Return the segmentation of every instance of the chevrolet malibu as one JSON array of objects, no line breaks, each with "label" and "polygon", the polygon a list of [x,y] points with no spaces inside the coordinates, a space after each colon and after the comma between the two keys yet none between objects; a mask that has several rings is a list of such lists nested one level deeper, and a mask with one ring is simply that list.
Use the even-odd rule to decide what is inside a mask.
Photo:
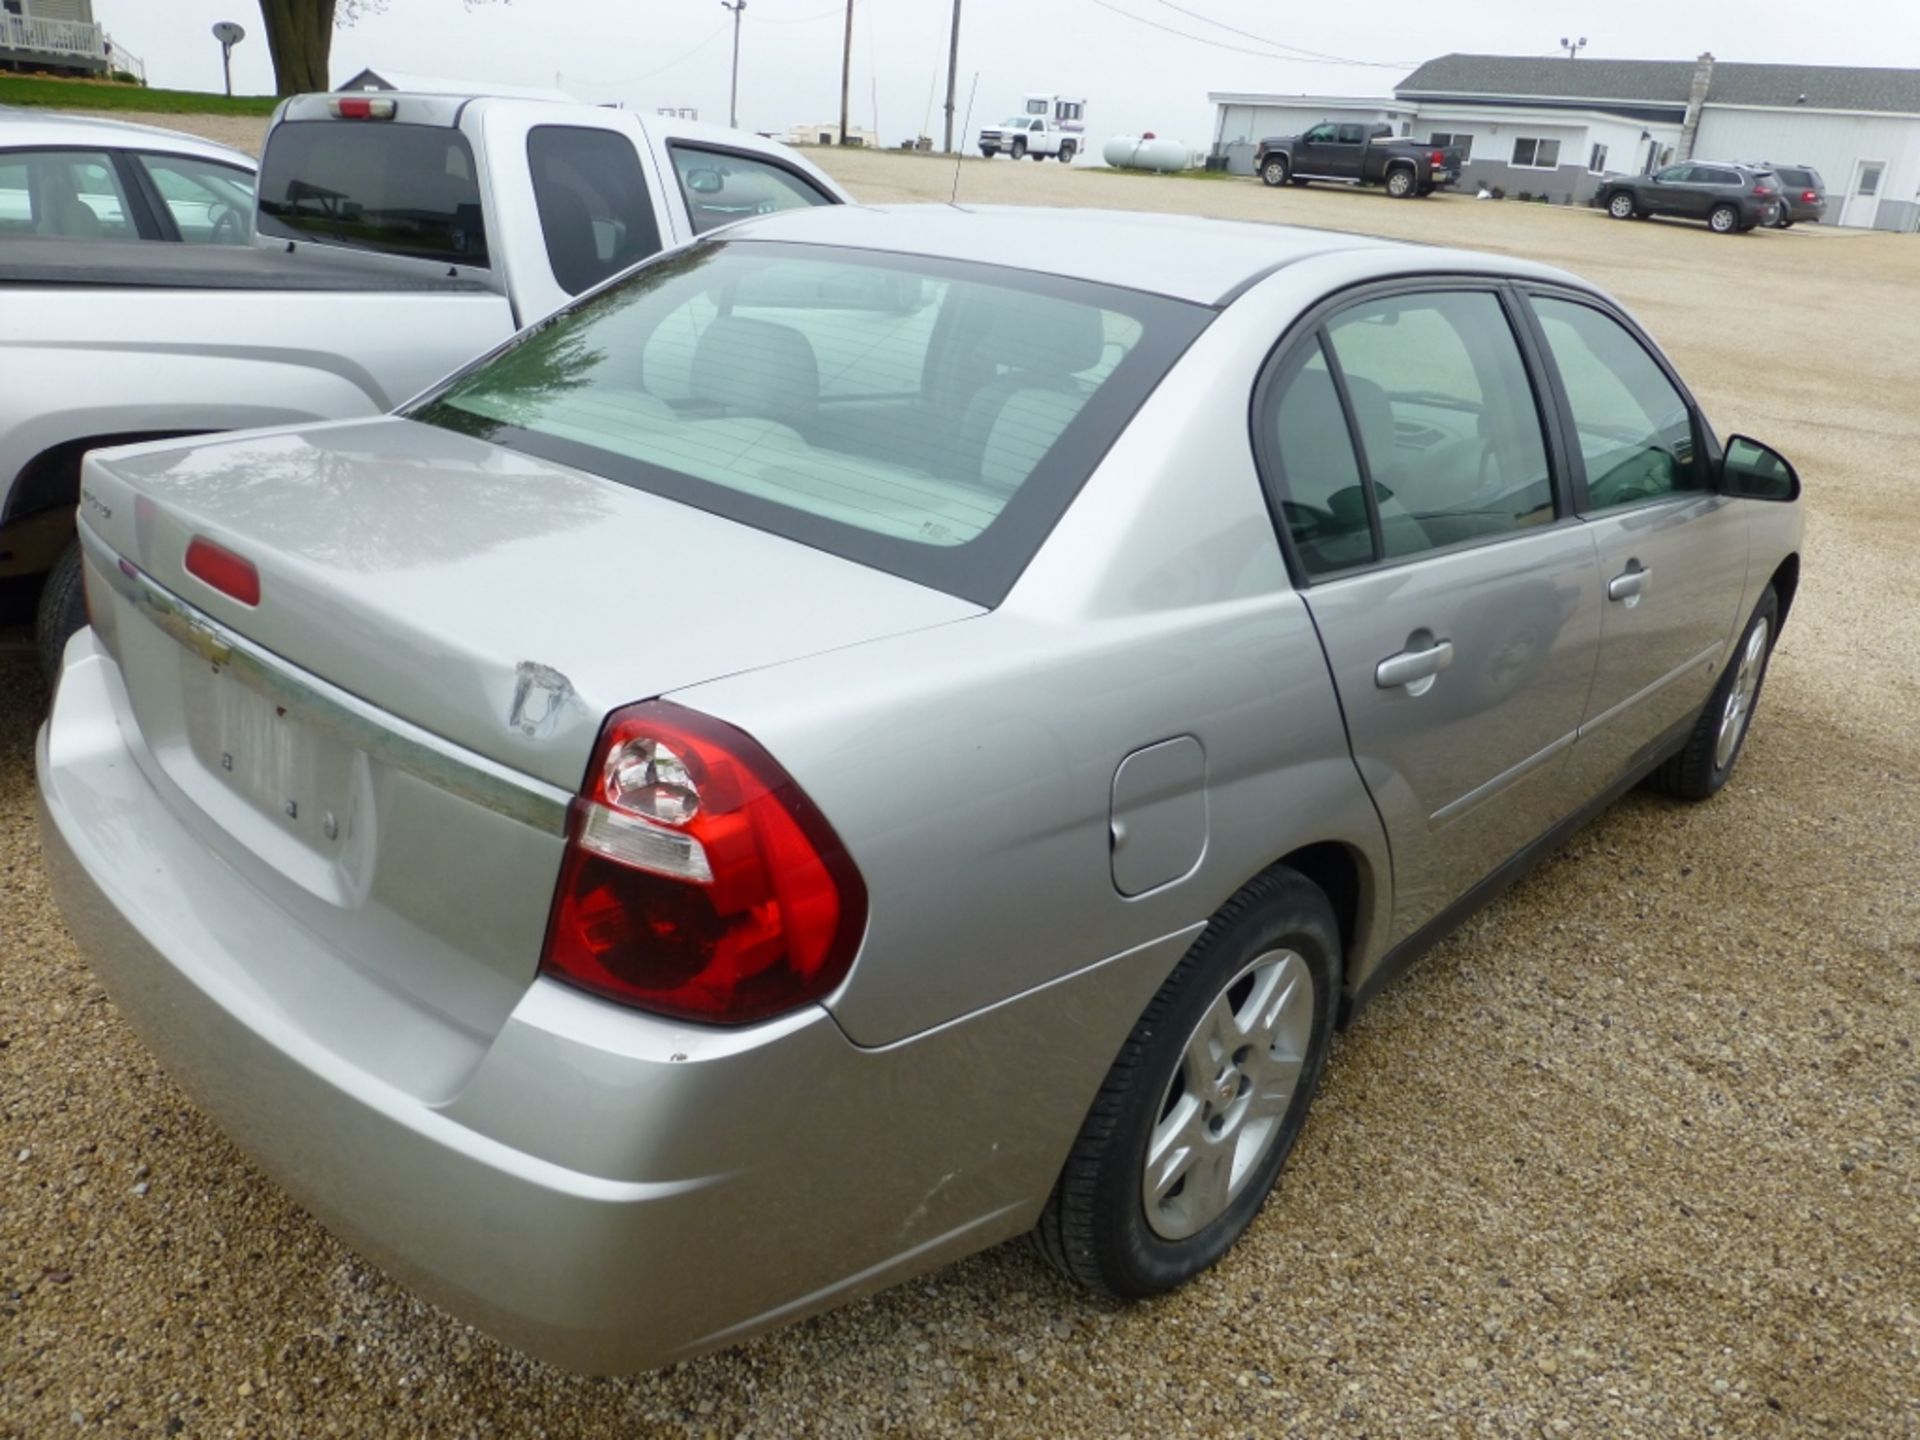
[{"label": "chevrolet malibu", "polygon": [[1619,306],[1572,276],[1520,261],[1306,230],[1116,213],[854,208],[749,220],[593,291],[389,418],[125,448],[88,457],[80,517],[91,625],[72,640],[37,754],[45,858],[71,929],[126,1017],[211,1116],[327,1225],[449,1311],[564,1367],[629,1372],[724,1345],[1024,1232],[1068,1277],[1122,1298],[1163,1292],[1219,1261],[1257,1215],[1299,1133],[1337,1029],[1396,973],[1609,800],[1642,780],[1688,801],[1711,797],[1735,768],[1800,571],[1799,478],[1773,450],[1716,434],[1671,364]]}]

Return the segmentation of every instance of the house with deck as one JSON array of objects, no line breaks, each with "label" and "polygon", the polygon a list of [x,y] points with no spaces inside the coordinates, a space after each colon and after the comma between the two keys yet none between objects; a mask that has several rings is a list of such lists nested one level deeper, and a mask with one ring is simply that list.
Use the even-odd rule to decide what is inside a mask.
[{"label": "house with deck", "polygon": [[0,0],[0,72],[47,73],[65,75],[96,76],[123,69],[139,75],[144,68],[136,58],[116,49],[103,26],[94,20],[92,0]]}]

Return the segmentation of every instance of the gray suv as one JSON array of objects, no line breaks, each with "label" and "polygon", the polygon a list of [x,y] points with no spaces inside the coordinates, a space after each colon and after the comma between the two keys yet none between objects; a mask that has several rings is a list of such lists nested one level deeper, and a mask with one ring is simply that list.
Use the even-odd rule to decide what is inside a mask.
[{"label": "gray suv", "polygon": [[1774,223],[1780,202],[1780,185],[1771,171],[1752,166],[1729,163],[1691,161],[1666,167],[1652,174],[1608,179],[1597,199],[1613,218],[1625,220],[1661,216],[1703,221],[1718,234],[1740,233]]}]

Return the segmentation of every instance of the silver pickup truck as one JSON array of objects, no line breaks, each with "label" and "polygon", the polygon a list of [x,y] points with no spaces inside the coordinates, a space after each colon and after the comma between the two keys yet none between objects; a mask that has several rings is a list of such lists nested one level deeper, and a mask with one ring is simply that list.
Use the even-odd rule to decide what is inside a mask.
[{"label": "silver pickup truck", "polygon": [[276,112],[262,156],[254,249],[34,239],[0,240],[0,345],[10,357],[0,396],[0,581],[19,591],[37,585],[41,650],[50,668],[84,613],[73,521],[81,456],[97,447],[172,436],[381,414],[577,294],[655,253],[745,215],[847,200],[836,182],[793,152],[743,132],[598,107],[498,98],[400,94],[295,96]]}]

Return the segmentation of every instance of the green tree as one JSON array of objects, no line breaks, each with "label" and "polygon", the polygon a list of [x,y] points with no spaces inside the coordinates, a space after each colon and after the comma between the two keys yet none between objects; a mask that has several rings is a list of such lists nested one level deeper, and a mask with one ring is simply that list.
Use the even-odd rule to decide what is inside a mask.
[{"label": "green tree", "polygon": [[[301,93],[326,92],[330,87],[329,60],[334,27],[352,23],[362,15],[386,9],[387,0],[260,0],[264,29],[275,72],[277,93],[284,96]],[[465,0],[469,7],[487,0]]]}]

